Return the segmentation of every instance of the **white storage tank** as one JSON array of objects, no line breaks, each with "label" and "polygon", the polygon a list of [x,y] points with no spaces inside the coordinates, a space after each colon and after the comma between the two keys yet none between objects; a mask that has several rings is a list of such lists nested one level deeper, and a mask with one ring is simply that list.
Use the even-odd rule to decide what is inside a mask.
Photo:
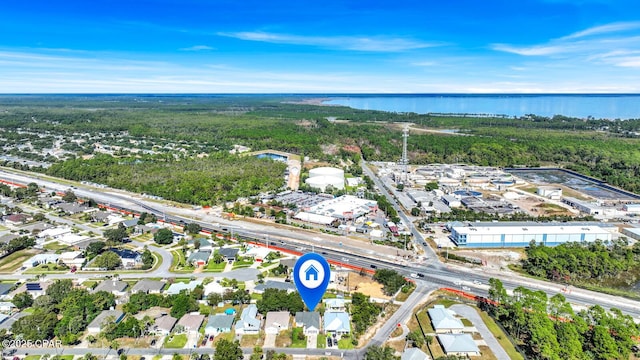
[{"label": "white storage tank", "polygon": [[339,177],[331,176],[317,176],[306,179],[305,183],[311,187],[319,189],[324,192],[330,184],[334,189],[344,189],[344,179]]},{"label": "white storage tank", "polygon": [[319,168],[314,168],[309,171],[309,176],[310,178],[327,176],[340,178],[344,180],[344,170],[338,168],[328,167],[317,167]]}]

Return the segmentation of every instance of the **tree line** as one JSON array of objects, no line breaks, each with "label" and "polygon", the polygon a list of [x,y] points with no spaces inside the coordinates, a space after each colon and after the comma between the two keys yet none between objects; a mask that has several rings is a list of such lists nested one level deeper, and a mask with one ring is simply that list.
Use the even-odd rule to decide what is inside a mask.
[{"label": "tree line", "polygon": [[490,286],[489,297],[494,303],[481,302],[481,304],[508,332],[527,356],[533,359],[566,360],[595,360],[628,359],[635,344],[635,338],[640,335],[640,330],[632,317],[614,308],[608,311],[597,305],[575,312],[570,304],[562,294],[557,294],[548,299],[546,292],[531,290],[521,286],[514,290],[512,296],[508,295],[501,281],[493,278],[489,282]]}]

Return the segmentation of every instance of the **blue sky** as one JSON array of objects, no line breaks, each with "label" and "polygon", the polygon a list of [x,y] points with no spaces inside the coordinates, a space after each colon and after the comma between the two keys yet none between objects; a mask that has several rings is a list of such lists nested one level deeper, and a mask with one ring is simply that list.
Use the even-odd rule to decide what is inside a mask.
[{"label": "blue sky", "polygon": [[67,93],[71,92],[168,93],[482,93],[640,93],[640,4],[635,0],[450,0],[263,1],[245,0],[133,0],[55,1],[3,0],[0,5],[0,93]]}]

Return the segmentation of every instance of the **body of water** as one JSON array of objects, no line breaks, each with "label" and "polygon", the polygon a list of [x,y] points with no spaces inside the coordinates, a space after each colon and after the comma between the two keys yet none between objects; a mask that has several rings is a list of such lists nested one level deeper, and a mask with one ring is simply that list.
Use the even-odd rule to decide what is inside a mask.
[{"label": "body of water", "polygon": [[555,95],[548,94],[542,95],[449,95],[426,94],[422,95],[367,95],[333,96],[323,103],[333,105],[341,105],[364,110],[376,110],[392,112],[411,112],[421,114],[435,113],[458,114],[473,114],[519,116],[530,114],[550,117],[557,115],[580,118],[592,117],[598,119],[640,119],[640,94],[622,94],[600,95],[593,94]]}]

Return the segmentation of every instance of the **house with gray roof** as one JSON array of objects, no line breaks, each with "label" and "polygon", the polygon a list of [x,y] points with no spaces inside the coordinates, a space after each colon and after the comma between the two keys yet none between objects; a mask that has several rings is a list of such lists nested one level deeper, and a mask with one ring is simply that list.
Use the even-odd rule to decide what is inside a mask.
[{"label": "house with gray roof", "polygon": [[208,239],[200,237],[188,241],[188,244],[194,247],[195,248],[197,244],[199,250],[208,250],[212,251],[214,246],[213,242]]},{"label": "house with gray roof", "polygon": [[281,332],[289,329],[290,315],[288,311],[271,311],[266,314],[265,325],[265,334],[277,334]]},{"label": "house with gray roof", "polygon": [[471,356],[480,356],[480,351],[471,334],[438,334],[437,336],[438,340],[442,347],[446,355]]},{"label": "house with gray roof", "polygon": [[435,305],[433,309],[428,309],[428,313],[431,320],[432,325],[436,333],[461,333],[464,328],[462,321],[454,316],[456,314],[451,310],[447,309],[442,305]]},{"label": "house with gray roof", "polygon": [[231,263],[235,261],[237,257],[239,250],[238,248],[220,248],[218,251],[224,258],[228,263]]},{"label": "house with gray roof", "polygon": [[137,225],[139,220],[134,218],[135,219],[126,220],[122,222],[122,223],[125,228],[129,228],[134,227]]},{"label": "house with gray roof", "polygon": [[165,290],[165,294],[171,295],[175,295],[180,293],[181,291],[185,290],[189,292],[196,288],[197,286],[202,284],[203,280],[194,280],[187,283],[179,282],[171,284],[167,290]]},{"label": "house with gray roof", "polygon": [[205,334],[208,336],[216,336],[221,333],[230,333],[235,319],[235,315],[220,314],[216,314],[209,317],[208,322],[205,328]]},{"label": "house with gray roof", "polygon": [[86,212],[90,210],[92,208],[87,207],[87,206],[76,203],[59,203],[61,204],[56,204],[55,207],[61,211],[71,215]]},{"label": "house with gray roof", "polygon": [[155,319],[155,324],[153,330],[156,335],[161,335],[166,336],[170,334],[174,327],[178,319],[173,317],[169,315],[164,315]]},{"label": "house with gray roof", "polygon": [[296,312],[295,317],[295,323],[296,327],[302,327],[304,335],[316,335],[320,333],[320,313],[313,311],[315,312]]},{"label": "house with gray roof", "polygon": [[17,307],[11,302],[0,302],[0,312],[5,313],[11,313]]},{"label": "house with gray roof", "polygon": [[14,286],[14,284],[4,283],[0,283],[0,299],[6,299],[9,293],[10,293]]},{"label": "house with gray roof", "polygon": [[324,329],[325,333],[330,334],[335,334],[338,336],[345,334],[349,334],[351,330],[349,313],[343,312],[326,312],[324,315]]},{"label": "house with gray roof", "polygon": [[205,317],[204,315],[196,314],[186,314],[176,323],[183,328],[186,333],[197,334],[201,326],[204,321]]},{"label": "house with gray roof", "polygon": [[198,250],[198,251],[191,253],[187,259],[187,263],[193,265],[197,267],[199,266],[203,266],[207,265],[211,256],[211,251],[205,250]]},{"label": "house with gray roof", "polygon": [[255,304],[251,304],[242,310],[240,317],[240,320],[236,323],[235,330],[236,335],[251,334],[259,334],[261,321],[256,318],[258,312],[257,308]]},{"label": "house with gray roof", "polygon": [[18,235],[12,234],[8,233],[10,234],[5,234],[1,236],[0,237],[0,243],[8,244],[10,241],[19,237]]},{"label": "house with gray roof", "polygon": [[0,321],[0,330],[4,330],[8,333],[10,334],[13,323],[14,323],[19,319],[25,316],[31,315],[29,314],[31,313],[23,312],[19,312],[5,318],[3,317],[7,315],[2,316],[4,320]]},{"label": "house with gray roof", "polygon": [[144,279],[139,281],[135,284],[131,290],[132,294],[133,293],[160,294],[165,285],[165,282],[157,280]]},{"label": "house with gray roof", "polygon": [[430,360],[429,356],[420,349],[418,348],[407,348],[403,353],[400,360]]},{"label": "house with gray roof", "polygon": [[124,281],[116,280],[105,280],[99,284],[94,288],[93,292],[104,291],[114,294],[116,296],[123,296],[126,292],[127,286],[128,288],[128,283]]},{"label": "house with gray roof", "polygon": [[124,318],[124,313],[119,310],[104,310],[88,325],[87,329],[89,333],[96,334],[100,332],[104,326],[108,324],[109,322],[118,323]]},{"label": "house with gray roof", "polygon": [[265,289],[274,289],[285,290],[289,293],[297,291],[294,284],[290,282],[277,281],[273,280],[268,280],[261,284],[255,285],[254,292],[258,294],[262,294]]}]

